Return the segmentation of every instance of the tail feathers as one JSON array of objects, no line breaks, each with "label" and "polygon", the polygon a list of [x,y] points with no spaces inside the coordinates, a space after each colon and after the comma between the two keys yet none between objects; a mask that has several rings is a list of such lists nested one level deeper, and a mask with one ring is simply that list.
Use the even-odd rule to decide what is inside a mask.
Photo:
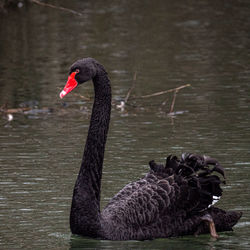
[{"label": "tail feathers", "polygon": [[233,226],[236,224],[241,217],[242,216],[242,212],[234,211],[225,211],[221,209],[214,207],[212,207],[208,209],[209,214],[212,216],[216,226],[216,230],[219,231],[231,231]]},{"label": "tail feathers", "polygon": [[[238,222],[242,215],[242,212],[234,211],[227,211],[214,207],[210,207],[212,208],[208,208],[204,215],[200,218],[203,218],[207,216],[212,217],[212,221],[214,222],[215,226],[217,232],[228,231],[233,231],[233,226]],[[198,230],[194,233],[197,234],[202,234],[211,232],[208,227],[207,223],[202,223],[198,226]]]},{"label": "tail feathers", "polygon": [[[219,163],[216,159],[205,156],[195,155],[197,154],[183,153],[181,157],[180,163],[184,165],[190,166],[195,172],[198,172],[198,176],[205,176],[212,173],[212,172],[216,172],[220,174],[225,178],[224,170],[223,167],[221,167]],[[208,168],[210,167],[211,164],[213,167],[212,169]]]},{"label": "tail feathers", "polygon": [[[195,212],[204,210],[211,206],[214,202],[218,201],[218,197],[222,196],[222,190],[220,186],[221,183],[225,183],[225,177],[224,170],[221,166],[218,161],[214,159],[207,156],[203,156],[187,153],[182,154],[180,161],[176,156],[168,156],[166,160],[166,166],[159,165],[152,161],[149,164],[152,171],[159,174],[163,177],[175,174],[177,183],[179,182],[179,185],[183,185],[183,178],[188,182],[188,188],[189,196],[187,200],[190,204],[195,204],[195,201],[197,201],[197,192],[199,196],[199,202],[194,206],[189,206],[191,210]],[[222,181],[219,176],[213,173],[220,174],[223,178]],[[185,191],[182,193],[186,195]]]},{"label": "tail feathers", "polygon": [[[152,171],[158,173],[167,173],[174,174],[172,173],[186,177],[193,175],[195,175],[199,177],[204,177],[209,175],[214,172],[216,172],[222,175],[225,180],[224,168],[220,166],[220,165],[218,161],[214,159],[207,156],[201,156],[193,154],[186,153],[182,154],[180,161],[176,156],[171,156],[171,155],[167,157],[165,166],[161,164],[156,164],[154,160],[150,161],[149,165]],[[212,164],[213,168],[209,168]]]}]

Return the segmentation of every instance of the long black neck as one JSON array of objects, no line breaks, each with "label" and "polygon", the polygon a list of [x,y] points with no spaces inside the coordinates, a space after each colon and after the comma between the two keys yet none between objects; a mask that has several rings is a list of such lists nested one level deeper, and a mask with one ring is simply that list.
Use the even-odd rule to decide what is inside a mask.
[{"label": "long black neck", "polygon": [[111,89],[109,80],[105,71],[96,75],[93,79],[95,94],[95,100],[93,106],[89,129],[80,170],[76,182],[73,195],[70,219],[70,224],[72,233],[90,236],[93,237],[98,237],[98,232],[100,229],[100,195],[102,172],[105,147],[109,125],[111,108]]}]

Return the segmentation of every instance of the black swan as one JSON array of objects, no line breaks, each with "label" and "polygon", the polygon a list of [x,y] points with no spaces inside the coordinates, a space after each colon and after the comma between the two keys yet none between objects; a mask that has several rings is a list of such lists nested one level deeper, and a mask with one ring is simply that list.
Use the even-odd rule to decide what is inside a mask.
[{"label": "black swan", "polygon": [[78,85],[92,79],[94,85],[95,97],[87,139],[84,151],[80,170],[74,187],[70,217],[70,226],[73,234],[111,240],[141,240],[179,236],[193,234],[210,233],[214,237],[218,236],[216,231],[226,231],[231,230],[241,216],[241,212],[227,211],[214,207],[213,203],[223,194],[219,184],[224,182],[224,170],[215,159],[188,153],[182,155],[180,159],[175,156],[168,156],[165,165],[156,164],[153,160],[149,163],[150,169],[149,173],[143,178],[127,185],[113,197],[101,213],[100,208],[100,194],[102,173],[105,145],[109,126],[111,107],[111,88],[109,79],[103,66],[93,58],[86,58],[77,61],[71,66],[67,83],[60,95],[61,99]]}]

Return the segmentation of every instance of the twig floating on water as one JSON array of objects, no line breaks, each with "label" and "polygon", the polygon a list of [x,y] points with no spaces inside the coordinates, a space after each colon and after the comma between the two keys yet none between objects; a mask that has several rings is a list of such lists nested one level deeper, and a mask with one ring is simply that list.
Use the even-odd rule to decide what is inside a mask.
[{"label": "twig floating on water", "polygon": [[20,113],[31,110],[31,108],[27,107],[23,107],[25,108],[19,108],[5,109],[4,109],[0,111],[8,114],[19,113]]},{"label": "twig floating on water", "polygon": [[171,104],[171,108],[170,109],[169,114],[173,113],[175,102],[178,90],[175,90],[174,92],[173,99]]},{"label": "twig floating on water", "polygon": [[135,72],[133,77],[133,81],[131,87],[130,87],[124,101],[126,104],[130,96],[132,91],[135,87],[136,80],[137,74],[137,72]]},{"label": "twig floating on water", "polygon": [[176,91],[180,91],[179,90],[184,88],[187,87],[191,86],[190,84],[186,84],[186,85],[179,86],[179,87],[163,91],[157,92],[152,94],[141,96],[139,97],[142,98],[147,98],[155,96],[157,96],[168,93]]},{"label": "twig floating on water", "polygon": [[51,4],[41,2],[37,0],[31,0],[29,1],[39,5],[47,7],[49,7],[60,10],[72,13],[73,14],[81,16],[83,15],[82,13],[75,11],[74,10],[62,7],[53,5]]},{"label": "twig floating on water", "polygon": [[124,100],[125,101],[121,101],[120,104],[116,105],[116,106],[119,110],[120,108],[122,112],[124,111],[126,103],[127,103],[132,91],[135,87],[136,80],[137,74],[137,72],[135,72],[133,78],[132,84],[128,91],[126,96]]}]

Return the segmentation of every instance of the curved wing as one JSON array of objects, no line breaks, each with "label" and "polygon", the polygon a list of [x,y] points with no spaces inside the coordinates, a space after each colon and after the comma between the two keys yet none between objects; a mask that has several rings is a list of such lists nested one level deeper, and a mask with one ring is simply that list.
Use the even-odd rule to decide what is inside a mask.
[{"label": "curved wing", "polygon": [[[148,239],[158,237],[166,237],[172,234],[173,230],[173,223],[170,223],[172,219],[173,214],[177,215],[176,206],[176,200],[178,200],[180,196],[182,188],[176,183],[173,176],[163,179],[161,179],[153,173],[148,173],[143,179],[127,185],[116,195],[104,209],[102,212],[102,217],[106,230],[108,226],[113,231],[107,234],[111,235],[115,239],[119,239],[123,240],[128,239]],[[181,208],[179,213],[185,213]],[[167,223],[171,226],[166,227]],[[109,229],[104,231],[109,232]]]},{"label": "curved wing", "polygon": [[[213,171],[203,165],[199,166],[196,164],[186,163],[191,159],[190,155],[185,157],[180,161],[175,157],[168,157],[166,166],[160,165],[150,162],[151,171],[143,178],[127,185],[117,194],[103,210],[102,215],[103,224],[111,230],[113,237],[123,239],[145,239],[159,237],[167,237],[175,235],[180,235],[184,231],[190,229],[182,228],[183,224],[187,218],[207,207],[212,203],[214,193],[221,195],[221,190],[219,186],[220,180],[218,176],[209,174]],[[175,231],[179,227],[179,232]],[[117,230],[117,235],[113,231]]]}]

